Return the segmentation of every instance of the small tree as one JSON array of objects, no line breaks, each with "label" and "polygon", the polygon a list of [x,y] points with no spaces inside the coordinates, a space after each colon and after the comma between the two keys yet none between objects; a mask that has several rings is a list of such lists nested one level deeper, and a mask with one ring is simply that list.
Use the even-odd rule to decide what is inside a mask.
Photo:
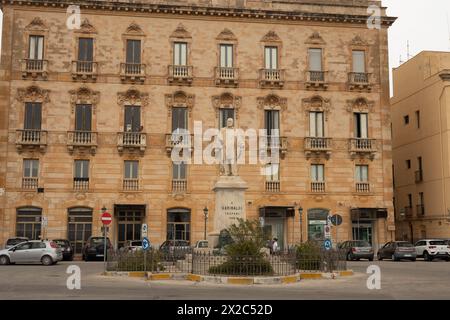
[{"label": "small tree", "polygon": [[234,242],[227,246],[227,253],[231,256],[262,256],[261,250],[264,246],[264,242],[263,231],[258,220],[246,220],[239,218],[237,224],[232,225],[227,229]]}]

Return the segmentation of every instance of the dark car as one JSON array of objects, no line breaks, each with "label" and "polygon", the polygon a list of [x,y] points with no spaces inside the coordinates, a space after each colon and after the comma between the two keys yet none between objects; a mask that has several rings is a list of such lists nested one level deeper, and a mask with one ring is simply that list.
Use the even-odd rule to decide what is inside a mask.
[{"label": "dark car", "polygon": [[188,241],[182,240],[168,240],[162,243],[159,249],[162,254],[167,257],[172,257],[176,259],[180,259],[184,258],[186,254],[191,253],[192,253],[193,249],[190,246]]},{"label": "dark car", "polygon": [[62,251],[63,256],[63,260],[67,261],[71,261],[73,260],[74,252],[69,240],[65,239],[56,239],[52,241],[59,245]]},{"label": "dark car", "polygon": [[367,241],[357,240],[349,240],[351,241],[346,241],[340,244],[339,248],[348,261],[364,259],[368,259],[369,261],[373,261],[374,257],[374,252],[372,247]]},{"label": "dark car", "polygon": [[29,241],[30,240],[26,237],[15,237],[7,239],[5,246],[5,249],[8,249],[20,243]]},{"label": "dark car", "polygon": [[417,256],[415,247],[411,243],[404,241],[394,241],[386,243],[378,252],[377,257],[378,260],[388,259],[392,259],[394,261],[398,261],[402,259],[407,259],[412,261],[416,261]]},{"label": "dark car", "polygon": [[[100,259],[104,260],[104,237],[96,236],[91,236],[87,240],[82,253],[83,260],[87,261],[91,260]],[[112,246],[110,241],[108,237],[107,239],[107,255],[112,250]]]}]

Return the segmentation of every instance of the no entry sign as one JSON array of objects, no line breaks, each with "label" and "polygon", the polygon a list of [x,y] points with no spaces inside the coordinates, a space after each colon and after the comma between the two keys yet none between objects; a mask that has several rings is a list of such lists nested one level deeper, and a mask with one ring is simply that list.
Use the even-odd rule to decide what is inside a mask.
[{"label": "no entry sign", "polygon": [[112,221],[112,217],[110,213],[106,212],[102,214],[101,219],[102,222],[105,226],[110,224]]}]

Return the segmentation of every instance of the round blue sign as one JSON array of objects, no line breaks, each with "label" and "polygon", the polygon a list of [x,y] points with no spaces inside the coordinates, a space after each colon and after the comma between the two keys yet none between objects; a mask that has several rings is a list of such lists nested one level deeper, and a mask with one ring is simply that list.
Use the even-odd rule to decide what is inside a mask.
[{"label": "round blue sign", "polygon": [[324,247],[326,250],[330,250],[332,247],[332,243],[330,239],[326,239],[324,242]]},{"label": "round blue sign", "polygon": [[143,250],[148,250],[150,247],[150,243],[148,239],[149,238],[144,237],[142,241],[142,244]]}]

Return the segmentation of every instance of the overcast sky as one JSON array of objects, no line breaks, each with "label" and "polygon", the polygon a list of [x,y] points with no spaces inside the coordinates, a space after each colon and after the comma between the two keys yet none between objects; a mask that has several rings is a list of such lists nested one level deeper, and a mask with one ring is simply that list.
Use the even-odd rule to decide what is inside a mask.
[{"label": "overcast sky", "polygon": [[[398,17],[398,19],[390,29],[389,34],[390,68],[394,68],[399,66],[401,57],[402,61],[406,61],[408,57],[407,52],[407,41],[409,40],[411,57],[424,50],[450,51],[450,32],[448,24],[450,23],[450,0],[382,0],[383,5],[388,7],[388,15]],[[2,21],[2,14],[0,14],[0,21]]]}]

